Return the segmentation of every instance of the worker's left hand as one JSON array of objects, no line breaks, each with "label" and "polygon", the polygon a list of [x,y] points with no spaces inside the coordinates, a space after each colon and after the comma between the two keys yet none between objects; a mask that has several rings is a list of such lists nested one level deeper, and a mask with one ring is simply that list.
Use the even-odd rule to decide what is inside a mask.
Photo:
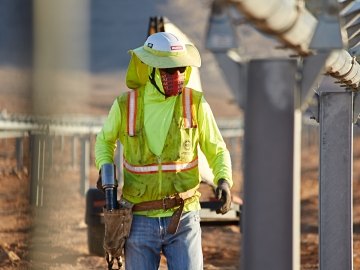
[{"label": "worker's left hand", "polygon": [[104,188],[102,186],[102,179],[101,174],[101,170],[100,168],[99,173],[96,185],[98,190],[103,191],[101,192],[105,193]]},{"label": "worker's left hand", "polygon": [[224,179],[219,179],[217,187],[215,193],[216,198],[222,202],[222,205],[216,211],[216,213],[226,214],[230,209],[231,207],[231,197],[230,186],[228,182]]}]

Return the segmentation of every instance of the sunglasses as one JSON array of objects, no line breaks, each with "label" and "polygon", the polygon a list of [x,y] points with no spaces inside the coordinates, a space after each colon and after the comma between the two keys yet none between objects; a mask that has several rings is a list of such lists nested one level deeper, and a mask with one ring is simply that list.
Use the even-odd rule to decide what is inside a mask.
[{"label": "sunglasses", "polygon": [[160,69],[160,70],[165,72],[169,74],[175,74],[178,70],[180,73],[184,73],[186,69],[186,67],[176,67],[172,68],[168,68]]}]

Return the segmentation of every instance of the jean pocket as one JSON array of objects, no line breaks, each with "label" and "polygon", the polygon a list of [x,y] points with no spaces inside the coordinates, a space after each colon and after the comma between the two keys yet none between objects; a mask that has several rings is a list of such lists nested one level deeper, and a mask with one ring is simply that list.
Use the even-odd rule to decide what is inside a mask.
[{"label": "jean pocket", "polygon": [[184,213],[183,212],[182,221],[182,222],[192,224],[196,223],[200,223],[201,218],[200,217],[199,211],[192,211]]}]

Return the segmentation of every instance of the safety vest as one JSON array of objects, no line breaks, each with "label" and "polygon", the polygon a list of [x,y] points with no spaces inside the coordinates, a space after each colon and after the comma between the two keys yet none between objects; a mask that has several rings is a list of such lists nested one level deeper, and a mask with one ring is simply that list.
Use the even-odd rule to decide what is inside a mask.
[{"label": "safety vest", "polygon": [[[144,86],[134,91],[130,91],[120,96],[118,100],[121,116],[121,133],[119,137],[123,147],[124,187],[123,185],[122,195],[125,199],[133,203],[137,203],[145,201],[158,200],[176,193],[184,192],[199,185],[200,181],[200,177],[198,167],[198,159],[197,148],[199,136],[197,125],[197,111],[201,101],[202,93],[186,88],[177,98],[172,119],[162,154],[159,156],[154,155],[149,149],[144,127]],[[198,198],[187,202],[198,204]]]}]

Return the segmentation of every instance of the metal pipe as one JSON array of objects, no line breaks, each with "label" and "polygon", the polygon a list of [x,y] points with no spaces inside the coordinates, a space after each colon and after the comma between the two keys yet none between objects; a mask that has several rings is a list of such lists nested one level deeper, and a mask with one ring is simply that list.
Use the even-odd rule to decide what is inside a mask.
[{"label": "metal pipe", "polygon": [[258,0],[254,1],[250,0],[246,0],[238,1],[236,0],[232,2],[235,3],[238,9],[248,17],[255,25],[257,27],[264,31],[275,35],[289,46],[294,48],[302,55],[306,55],[310,53],[308,46],[315,31],[317,20],[309,11],[302,6],[300,6],[293,0],[272,0],[270,4],[265,0]]},{"label": "metal pipe", "polygon": [[341,82],[346,84],[354,88],[358,88],[360,83],[360,67],[359,63],[344,50],[334,50],[330,55],[326,62],[325,67],[326,72],[327,72],[334,77],[339,79]]}]

